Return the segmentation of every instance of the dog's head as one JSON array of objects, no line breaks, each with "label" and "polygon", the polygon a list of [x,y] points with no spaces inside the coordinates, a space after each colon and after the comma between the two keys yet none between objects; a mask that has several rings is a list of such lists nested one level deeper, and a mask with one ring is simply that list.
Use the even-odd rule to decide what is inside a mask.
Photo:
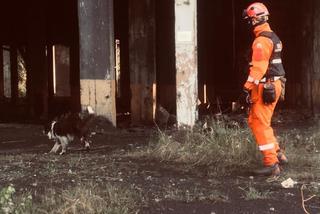
[{"label": "dog's head", "polygon": [[48,123],[44,125],[43,133],[46,135],[47,135],[50,140],[54,139],[54,127],[57,122],[58,121],[54,120],[50,122],[48,122]]}]

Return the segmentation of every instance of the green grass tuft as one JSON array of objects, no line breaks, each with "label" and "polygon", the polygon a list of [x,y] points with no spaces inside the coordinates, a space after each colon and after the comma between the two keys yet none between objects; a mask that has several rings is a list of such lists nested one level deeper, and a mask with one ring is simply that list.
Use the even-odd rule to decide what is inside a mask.
[{"label": "green grass tuft", "polygon": [[[44,194],[39,195],[36,197],[32,197],[30,192],[27,196],[25,193],[19,195],[15,190],[13,186],[10,186],[3,189],[0,194],[0,204],[2,208],[1,213],[29,214],[34,213],[46,213],[85,214],[107,213],[118,214],[122,214],[137,213],[141,197],[137,191],[129,188],[124,188],[109,184],[97,187],[93,185],[80,185],[75,187],[71,187],[61,191],[60,193],[53,189],[47,189]],[[17,195],[13,194],[17,193]]]},{"label": "green grass tuft", "polygon": [[260,155],[256,148],[256,145],[252,137],[250,130],[246,128],[241,128],[235,121],[231,124],[221,121],[210,121],[207,129],[205,131],[201,126],[197,126],[190,130],[186,129],[177,131],[171,133],[162,131],[159,130],[158,134],[152,139],[147,147],[131,155],[136,156],[142,156],[146,158],[155,159],[160,161],[180,163],[195,166],[208,166],[222,170],[228,169],[229,170],[241,167],[248,167],[259,162]]}]

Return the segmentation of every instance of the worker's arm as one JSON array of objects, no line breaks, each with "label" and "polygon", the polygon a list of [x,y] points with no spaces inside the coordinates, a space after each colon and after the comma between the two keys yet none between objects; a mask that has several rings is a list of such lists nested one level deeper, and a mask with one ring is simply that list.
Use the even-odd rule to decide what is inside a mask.
[{"label": "worker's arm", "polygon": [[257,85],[258,85],[260,80],[262,79],[266,72],[269,64],[269,60],[273,49],[273,45],[272,41],[268,38],[264,37],[257,37],[254,42],[252,46],[252,58],[251,65],[248,78],[245,84],[244,85],[244,89],[250,91]]}]

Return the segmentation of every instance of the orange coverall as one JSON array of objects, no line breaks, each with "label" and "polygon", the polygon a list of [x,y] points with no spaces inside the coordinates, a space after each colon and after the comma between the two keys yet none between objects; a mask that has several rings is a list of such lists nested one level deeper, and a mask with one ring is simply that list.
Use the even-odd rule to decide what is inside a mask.
[{"label": "orange coverall", "polygon": [[252,131],[260,150],[264,156],[263,160],[264,166],[270,166],[274,164],[278,163],[277,152],[280,149],[278,143],[271,126],[271,119],[282,89],[281,86],[281,80],[277,80],[274,82],[276,91],[276,102],[267,105],[263,103],[262,93],[263,89],[263,83],[258,83],[263,77],[265,75],[269,65],[269,60],[273,51],[273,44],[271,39],[264,37],[258,36],[261,32],[266,31],[272,32],[268,23],[264,23],[264,24],[256,26],[254,30],[254,33],[256,37],[253,43],[252,48],[252,59],[251,66],[249,72],[249,76],[244,86],[245,89],[251,91],[251,99],[252,103],[249,114],[248,121],[250,127]]}]

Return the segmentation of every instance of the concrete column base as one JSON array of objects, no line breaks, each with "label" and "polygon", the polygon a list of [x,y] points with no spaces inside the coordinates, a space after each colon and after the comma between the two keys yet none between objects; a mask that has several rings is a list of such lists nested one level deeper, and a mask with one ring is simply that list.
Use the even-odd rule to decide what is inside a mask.
[{"label": "concrete column base", "polygon": [[81,105],[83,109],[88,106],[91,106],[97,115],[106,117],[116,127],[116,112],[115,97],[115,93],[116,87],[115,80],[99,80],[81,79],[80,81],[81,89]]}]

